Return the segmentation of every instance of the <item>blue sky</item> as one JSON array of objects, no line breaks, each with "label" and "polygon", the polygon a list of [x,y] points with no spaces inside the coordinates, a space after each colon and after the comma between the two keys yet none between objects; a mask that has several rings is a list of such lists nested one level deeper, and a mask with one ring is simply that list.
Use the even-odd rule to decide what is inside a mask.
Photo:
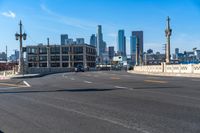
[{"label": "blue sky", "polygon": [[165,42],[165,37],[164,30],[166,26],[166,17],[170,15],[171,21],[171,26],[173,30],[171,44],[171,50],[173,54],[175,47],[179,47],[181,52],[185,50],[192,50],[192,48],[196,47],[200,50],[200,0],[0,0],[0,51],[5,51],[5,46],[8,45],[8,51],[10,55],[14,49],[19,49],[19,42],[15,41],[14,35],[19,29],[18,25],[20,18],[24,25],[25,32],[28,34],[28,39],[23,43],[26,45],[34,45],[40,43],[46,43],[46,38],[49,37],[52,44],[60,44],[60,34],[67,33],[71,38],[84,37],[87,43],[89,43],[89,39],[92,34],[96,33],[96,29],[97,25],[102,24],[104,39],[107,42],[108,46],[114,45],[117,50],[117,31],[124,28],[127,39],[127,51],[129,54],[130,44],[130,39],[131,31],[136,30],[144,30],[144,46],[145,50],[152,48],[154,52],[158,51],[163,52],[163,45]]}]

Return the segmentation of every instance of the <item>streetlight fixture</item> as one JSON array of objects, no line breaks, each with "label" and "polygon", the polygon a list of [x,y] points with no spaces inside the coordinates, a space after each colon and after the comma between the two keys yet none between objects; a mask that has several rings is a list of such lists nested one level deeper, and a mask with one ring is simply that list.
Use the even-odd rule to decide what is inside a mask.
[{"label": "streetlight fixture", "polygon": [[19,57],[20,55],[19,60],[19,64],[18,73],[21,74],[21,73],[24,74],[24,73],[23,69],[24,71],[23,64],[24,66],[23,61],[24,63],[23,58],[23,50],[22,41],[25,40],[26,40],[27,34],[26,33],[22,33],[22,24],[21,19],[19,24],[20,28],[20,33],[16,33],[15,36],[16,40],[18,41],[19,39],[20,43],[20,53]]}]

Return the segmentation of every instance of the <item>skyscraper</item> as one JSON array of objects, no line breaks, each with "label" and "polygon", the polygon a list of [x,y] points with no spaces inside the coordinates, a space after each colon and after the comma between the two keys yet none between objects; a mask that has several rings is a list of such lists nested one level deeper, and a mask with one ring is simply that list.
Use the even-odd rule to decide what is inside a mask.
[{"label": "skyscraper", "polygon": [[85,44],[84,38],[77,38],[76,40],[76,44],[79,44],[77,45],[81,44]]},{"label": "skyscraper", "polygon": [[179,49],[180,48],[175,48],[175,59],[178,59]]},{"label": "skyscraper", "polygon": [[130,36],[130,48],[131,60],[134,65],[135,63],[136,53],[136,49],[137,37],[135,36]]},{"label": "skyscraper", "polygon": [[96,47],[98,46],[96,46],[97,44],[97,39],[95,35],[96,34],[92,34],[90,38],[90,45],[92,45]]},{"label": "skyscraper", "polygon": [[102,55],[103,47],[103,38],[102,29],[101,25],[98,25],[97,32],[97,56],[101,56]]},{"label": "skyscraper", "polygon": [[109,46],[108,49],[109,59],[112,59],[114,56],[115,55],[114,46]]},{"label": "skyscraper", "polygon": [[138,53],[137,50],[137,45],[136,48],[136,53],[137,53],[139,54],[135,56],[138,56],[139,60],[139,64],[142,65],[143,63],[143,31],[132,31],[132,36],[137,38],[137,41],[136,41],[138,44]]},{"label": "skyscraper", "polygon": [[124,30],[119,30],[118,33],[118,52],[120,55],[125,57],[126,55],[126,39]]},{"label": "skyscraper", "polygon": [[66,34],[61,34],[61,45],[67,45],[67,43],[68,35]]}]

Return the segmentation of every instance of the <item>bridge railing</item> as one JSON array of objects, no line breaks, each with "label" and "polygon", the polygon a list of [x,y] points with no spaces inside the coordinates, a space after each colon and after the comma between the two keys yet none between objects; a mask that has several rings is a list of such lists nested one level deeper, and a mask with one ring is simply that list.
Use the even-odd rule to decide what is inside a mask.
[{"label": "bridge railing", "polygon": [[160,64],[162,65],[154,65],[140,66],[136,66],[134,67],[134,71],[143,72],[156,72],[161,73],[159,72],[172,73],[189,73],[200,74],[200,64],[180,64],[168,65],[164,63]]},{"label": "bridge railing", "polygon": [[10,77],[14,75],[16,73],[12,70],[7,70],[9,71],[0,71],[0,77]]}]

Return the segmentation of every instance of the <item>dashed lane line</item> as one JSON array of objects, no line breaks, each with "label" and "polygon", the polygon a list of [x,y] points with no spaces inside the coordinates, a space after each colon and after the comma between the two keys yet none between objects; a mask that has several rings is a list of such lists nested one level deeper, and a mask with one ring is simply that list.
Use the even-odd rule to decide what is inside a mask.
[{"label": "dashed lane line", "polygon": [[157,83],[164,84],[169,83],[167,81],[163,81],[155,80],[144,80],[144,82],[153,83]]},{"label": "dashed lane line", "polygon": [[76,80],[74,78],[70,78],[72,80]]},{"label": "dashed lane line", "polygon": [[84,81],[84,83],[92,84],[91,83],[93,82],[88,81]]},{"label": "dashed lane line", "polygon": [[121,78],[117,77],[110,77],[110,79],[115,80],[119,80]]},{"label": "dashed lane line", "polygon": [[132,90],[134,89],[126,87],[120,86],[113,86],[118,89],[123,89]]}]

